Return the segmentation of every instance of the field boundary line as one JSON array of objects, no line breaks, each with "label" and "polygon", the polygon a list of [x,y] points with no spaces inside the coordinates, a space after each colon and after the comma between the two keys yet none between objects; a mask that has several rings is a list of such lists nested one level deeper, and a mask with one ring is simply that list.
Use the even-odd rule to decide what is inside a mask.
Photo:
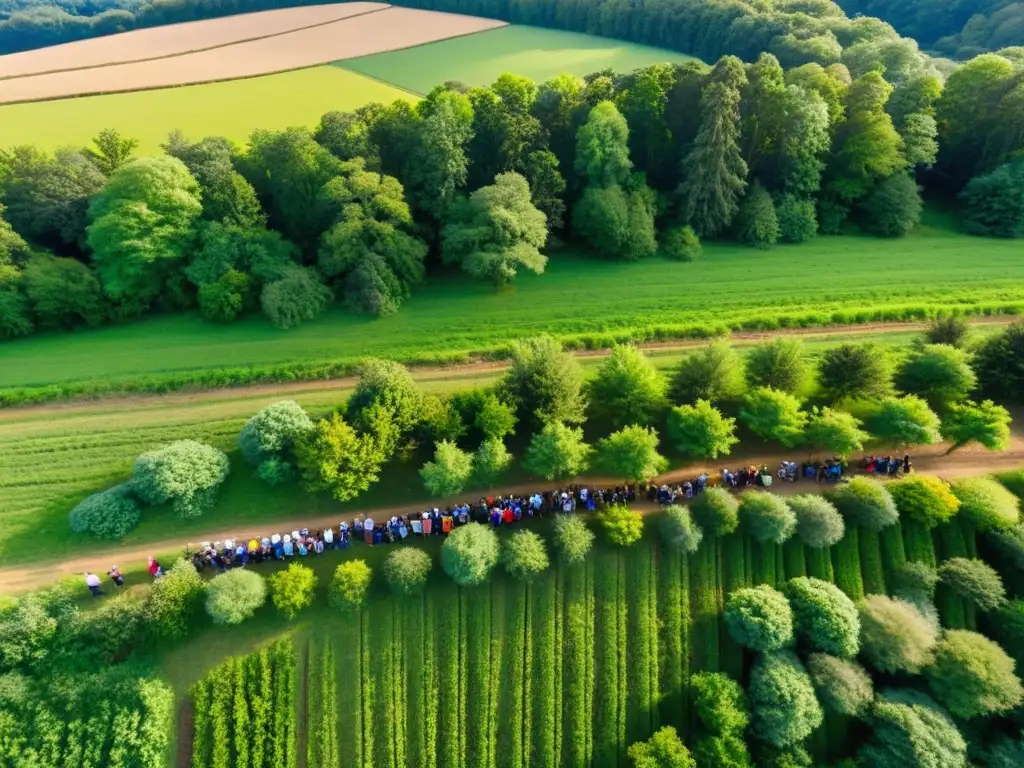
[{"label": "field boundary line", "polygon": [[397,90],[419,99],[424,98],[426,94],[423,94],[377,77],[353,70],[336,62],[333,62],[326,65],[320,65],[331,67],[346,72],[355,76],[369,80],[381,85]]},{"label": "field boundary line", "polygon": [[[269,39],[291,33],[304,31],[385,11],[396,7],[386,3],[384,7],[376,8],[349,16],[318,22],[295,28],[207,46],[167,54],[78,66],[59,68],[29,73],[0,76],[0,82],[61,73],[84,71],[169,59]],[[26,103],[22,102],[1,102],[4,103]]]}]

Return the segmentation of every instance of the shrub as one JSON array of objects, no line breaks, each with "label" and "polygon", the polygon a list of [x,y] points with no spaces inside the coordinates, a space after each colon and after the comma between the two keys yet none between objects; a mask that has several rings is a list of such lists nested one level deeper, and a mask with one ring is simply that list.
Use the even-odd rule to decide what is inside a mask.
[{"label": "shrub", "polygon": [[978,559],[950,558],[942,563],[938,570],[939,580],[960,597],[972,603],[983,611],[994,610],[1006,602],[1006,593],[1001,579],[997,572],[986,563]]},{"label": "shrub", "polygon": [[899,517],[895,501],[886,486],[877,480],[865,477],[854,477],[846,484],[839,487],[832,496],[833,502],[848,524],[864,527],[876,531],[896,523]]},{"label": "shrub", "polygon": [[780,238],[782,242],[793,243],[807,242],[815,236],[818,230],[817,219],[814,202],[809,200],[802,200],[790,195],[785,195],[779,201],[776,208]]},{"label": "shrub", "polygon": [[695,768],[696,764],[673,726],[664,726],[654,733],[647,741],[635,743],[628,748],[627,755],[633,768]]},{"label": "shrub", "polygon": [[420,421],[423,407],[423,397],[415,381],[405,366],[393,361],[372,359],[363,363],[360,369],[360,378],[346,405],[346,416],[353,426],[366,432],[373,432],[373,426],[374,410],[379,409],[387,414],[400,436],[409,434]]},{"label": "shrub", "polygon": [[399,595],[410,595],[418,593],[423,589],[433,565],[432,557],[421,549],[406,547],[392,552],[385,561],[382,568],[384,577],[394,592]]},{"label": "shrub", "polygon": [[207,612],[216,624],[236,624],[251,617],[266,600],[267,588],[265,579],[253,570],[236,569],[217,575],[207,584],[205,607]]},{"label": "shrub", "polygon": [[442,497],[460,493],[469,481],[473,470],[473,456],[459,448],[453,441],[441,441],[436,444],[433,461],[425,463],[420,472],[424,485],[431,495]]},{"label": "shrub", "polygon": [[1010,529],[1020,521],[1018,498],[1004,486],[993,479],[984,477],[975,477],[958,480],[951,483],[950,490],[960,503],[958,514],[967,520],[980,532]]},{"label": "shrub", "polygon": [[767,249],[778,242],[780,235],[780,227],[774,204],[770,195],[756,180],[741,202],[734,226],[736,238],[740,241],[761,249]]},{"label": "shrub", "polygon": [[786,498],[786,503],[796,517],[796,535],[804,545],[813,548],[829,547],[835,544],[843,537],[845,529],[843,518],[837,509],[828,499],[816,494],[802,494]]},{"label": "shrub", "polygon": [[964,399],[976,387],[977,379],[965,351],[948,345],[936,344],[925,346],[912,354],[898,369],[896,375],[896,385],[901,391],[922,397],[934,407],[939,407]]},{"label": "shrub", "polygon": [[752,388],[764,387],[791,394],[795,394],[807,384],[811,370],[804,343],[796,339],[778,337],[771,341],[754,346],[748,354],[746,361],[746,377],[748,385]]},{"label": "shrub", "polygon": [[763,387],[754,390],[746,395],[739,414],[740,419],[754,435],[764,440],[773,440],[786,447],[796,446],[803,441],[807,416],[800,408],[800,401],[791,394]]},{"label": "shrub", "polygon": [[936,444],[941,440],[939,418],[923,399],[912,394],[900,398],[892,397],[884,398],[877,406],[874,414],[868,418],[868,430],[881,442],[900,446]]},{"label": "shrub", "polygon": [[200,515],[215,503],[218,489],[229,472],[229,463],[226,455],[214,447],[191,440],[180,440],[138,457],[133,468],[131,483],[132,490],[146,503],[155,504],[171,502],[175,512],[184,517],[194,517]]},{"label": "shrub", "polygon": [[284,460],[276,458],[272,458],[261,462],[258,467],[257,474],[260,479],[271,486],[276,486],[290,481],[296,477],[297,471],[294,465]]},{"label": "shrub", "polygon": [[831,402],[853,399],[873,400],[891,394],[893,373],[889,357],[885,349],[875,344],[864,343],[860,344],[844,344],[828,349],[822,354],[818,367],[818,387]]},{"label": "shrub", "polygon": [[952,443],[949,453],[973,441],[991,451],[1005,451],[1009,446],[1011,417],[1007,409],[988,400],[978,402],[966,401],[950,404],[946,407],[940,429],[941,436]]},{"label": "shrub", "polygon": [[959,194],[963,209],[962,223],[966,232],[974,235],[1009,238],[1024,237],[1024,163],[1005,163],[992,171],[972,178]]},{"label": "shrub", "polygon": [[732,638],[739,644],[760,652],[775,651],[791,645],[793,640],[793,616],[787,598],[781,593],[766,584],[734,591],[729,597],[724,614],[725,623]]},{"label": "shrub", "polygon": [[786,592],[794,617],[794,626],[796,634],[804,639],[815,649],[842,658],[855,657],[859,647],[860,624],[857,610],[852,601],[835,585],[815,578],[799,577],[790,580],[786,586]]},{"label": "shrub", "polygon": [[544,426],[541,432],[534,434],[524,455],[523,466],[528,472],[548,480],[554,480],[578,475],[588,470],[592,448],[583,441],[583,429],[566,426],[560,422],[550,422]]},{"label": "shrub", "polygon": [[1019,399],[1019,394],[1024,388],[1024,327],[1024,323],[1016,322],[1001,332],[993,335],[984,340],[975,351],[973,363],[979,382],[979,389],[988,397],[1003,401]]},{"label": "shrub", "polygon": [[918,766],[922,768],[967,768],[966,743],[949,716],[927,695],[913,690],[887,690],[878,695],[870,712],[870,739],[858,753],[857,765],[866,768],[891,768],[895,766]]},{"label": "shrub", "polygon": [[951,346],[960,349],[966,346],[971,333],[971,325],[965,317],[958,315],[935,318],[924,331],[925,340],[930,344],[939,344]]},{"label": "shrub", "polygon": [[268,579],[272,602],[276,609],[282,613],[289,620],[294,619],[299,612],[312,604],[318,580],[314,570],[294,562],[289,564],[288,568],[271,574]]},{"label": "shrub", "polygon": [[937,638],[937,629],[912,603],[879,595],[870,595],[859,604],[861,630],[860,634],[861,650],[868,662],[878,671],[887,673],[906,672],[917,674],[931,661],[931,654]]},{"label": "shrub", "polygon": [[192,627],[194,617],[198,610],[204,590],[205,583],[193,565],[188,560],[180,559],[164,572],[163,576],[155,581],[145,603],[149,622],[155,634],[161,638],[174,639],[184,637]]},{"label": "shrub", "polygon": [[298,402],[286,400],[265,407],[247,420],[239,435],[239,448],[245,460],[256,467],[268,459],[292,460],[295,442],[314,430],[314,422]]},{"label": "shrub", "polygon": [[103,291],[93,272],[83,262],[70,258],[58,258],[45,254],[36,253],[30,257],[22,272],[25,293],[32,307],[33,314],[41,327],[54,328],[69,328],[82,322],[94,327],[103,321],[105,312]]},{"label": "shrub", "polygon": [[859,205],[865,214],[862,224],[867,231],[885,237],[901,237],[907,234],[919,223],[923,206],[918,186],[915,180],[907,173],[900,171],[878,183]]},{"label": "shrub", "polygon": [[283,277],[265,285],[261,294],[260,301],[263,312],[276,327],[284,329],[291,328],[320,315],[330,303],[333,297],[329,288],[322,283],[318,275],[313,269],[296,265],[288,268]]},{"label": "shrub", "polygon": [[527,530],[521,530],[506,538],[502,553],[502,558],[506,571],[513,576],[522,580],[529,580],[549,567],[549,559],[543,540],[537,533]]},{"label": "shrub", "polygon": [[767,492],[749,491],[740,495],[738,514],[744,529],[757,540],[764,543],[782,544],[793,534],[796,527],[796,516],[781,497]]},{"label": "shrub", "polygon": [[735,434],[736,420],[725,416],[707,400],[697,400],[694,406],[685,405],[672,408],[669,413],[667,432],[670,443],[676,451],[695,458],[714,459],[728,455],[732,446],[739,441]]},{"label": "shrub", "polygon": [[734,532],[738,526],[739,520],[738,513],[739,503],[733,495],[723,488],[708,488],[703,492],[696,496],[690,505],[690,512],[699,527],[708,536],[722,536]]},{"label": "shrub", "polygon": [[493,393],[488,393],[480,400],[473,423],[483,434],[486,439],[501,439],[510,434],[514,434],[515,426],[517,422],[514,406],[501,400]]},{"label": "shrub", "polygon": [[742,362],[736,352],[727,342],[719,341],[684,357],[671,377],[669,392],[672,403],[695,403],[702,399],[714,403],[737,395],[743,388],[742,375]]},{"label": "shrub", "polygon": [[951,492],[948,484],[937,477],[925,475],[912,475],[889,484],[889,490],[900,514],[918,522],[928,528],[932,528],[952,518],[957,512],[960,502]]},{"label": "shrub", "polygon": [[746,729],[749,721],[747,700],[743,690],[737,682],[722,673],[699,672],[690,677],[690,686],[694,694],[694,709],[706,731],[715,735],[739,734]]},{"label": "shrub", "polygon": [[496,534],[486,526],[476,523],[471,523],[456,529],[449,535],[441,549],[441,562],[443,570],[460,586],[474,586],[486,580],[499,558],[499,544]]},{"label": "shrub", "polygon": [[136,526],[140,518],[140,508],[129,483],[124,483],[101,492],[90,495],[76,505],[69,514],[69,522],[72,532],[89,534],[98,538],[117,539],[121,538]]},{"label": "shrub", "polygon": [[936,646],[933,664],[925,670],[925,675],[938,701],[948,708],[952,714],[965,719],[1009,711],[1020,705],[1024,694],[1020,681],[1014,673],[1014,662],[996,643],[977,633],[964,630],[949,630]]},{"label": "shrub", "polygon": [[512,457],[501,439],[493,438],[488,438],[481,443],[472,457],[472,481],[479,485],[488,485],[505,472],[511,463]]},{"label": "shrub", "polygon": [[994,637],[1004,648],[1008,649],[1019,665],[1024,659],[1024,599],[1015,599],[1008,602],[990,617],[990,623],[993,630]]},{"label": "shrub", "polygon": [[555,521],[554,528],[554,535],[555,545],[564,560],[568,563],[573,564],[582,562],[592,547],[595,537],[584,521],[576,517],[560,515]]},{"label": "shrub", "polygon": [[804,440],[809,447],[819,449],[844,458],[854,452],[862,449],[863,445],[870,437],[867,433],[860,429],[862,422],[850,413],[829,408],[820,408],[816,406],[810,411],[804,431]]},{"label": "shrub", "polygon": [[652,428],[633,425],[623,428],[601,440],[597,448],[597,463],[609,474],[636,482],[652,479],[667,468],[668,462],[657,450],[659,440],[658,433]]},{"label": "shrub", "polygon": [[227,323],[234,321],[245,308],[252,282],[249,276],[230,267],[217,281],[200,285],[198,292],[198,303],[200,311],[204,318],[212,322]]},{"label": "shrub", "polygon": [[754,736],[776,747],[784,747],[798,744],[808,737],[823,722],[824,714],[817,700],[812,683],[803,665],[794,653],[786,650],[762,655],[753,665],[748,692],[751,705],[751,731]]},{"label": "shrub", "polygon": [[862,666],[855,661],[837,658],[826,654],[814,653],[808,657],[807,668],[819,700],[826,710],[839,714],[856,717],[865,712],[872,702],[874,695],[872,680]]},{"label": "shrub", "polygon": [[364,560],[358,559],[344,562],[336,567],[329,590],[328,596],[330,605],[344,611],[351,611],[360,608],[365,601],[372,579],[372,570]]},{"label": "shrub", "polygon": [[583,394],[583,374],[578,362],[561,348],[561,344],[550,336],[542,335],[514,343],[511,350],[511,363],[502,384],[503,389],[518,404],[520,417],[542,424],[557,422],[572,424],[583,422],[585,416],[586,399]]},{"label": "shrub", "polygon": [[602,363],[588,384],[591,406],[597,412],[603,415],[617,428],[630,424],[650,424],[665,405],[666,383],[662,375],[639,349],[631,345],[617,345]]},{"label": "shrub", "polygon": [[893,591],[894,596],[902,598],[917,605],[930,603],[934,599],[935,588],[938,582],[938,572],[926,563],[910,561],[903,564],[897,571],[894,578]]},{"label": "shrub", "polygon": [[607,505],[597,513],[596,520],[604,531],[606,537],[610,542],[619,546],[629,546],[639,541],[643,531],[643,519],[640,513],[633,511],[627,505]]},{"label": "shrub", "polygon": [[699,526],[694,523],[688,508],[672,504],[665,509],[660,525],[662,538],[667,546],[688,554],[694,553],[698,548],[703,538],[703,534]]},{"label": "shrub", "polygon": [[702,256],[702,249],[699,237],[690,226],[669,228],[663,235],[661,246],[661,253],[668,258],[685,262],[697,261]]}]

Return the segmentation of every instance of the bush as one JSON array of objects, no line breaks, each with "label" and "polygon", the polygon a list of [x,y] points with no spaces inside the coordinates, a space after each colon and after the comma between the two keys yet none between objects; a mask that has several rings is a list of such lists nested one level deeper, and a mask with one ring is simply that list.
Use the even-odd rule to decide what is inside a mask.
[{"label": "bush", "polygon": [[978,559],[950,558],[943,562],[938,570],[939,580],[961,598],[974,604],[982,611],[989,611],[998,608],[1006,602],[1006,593],[1001,579],[997,572],[986,563]]},{"label": "bush", "polygon": [[946,407],[940,427],[941,436],[953,444],[948,453],[970,443],[975,442],[991,451],[1004,451],[1009,447],[1011,434],[1010,429],[1011,418],[1008,410],[990,400],[978,402],[966,401],[950,404]]},{"label": "bush", "polygon": [[685,262],[697,261],[702,255],[701,241],[695,231],[689,225],[680,227],[673,227],[667,230],[663,235],[661,246],[661,253],[668,258]]},{"label": "bush", "polygon": [[970,522],[978,531],[985,532],[1012,528],[1020,521],[1019,504],[1017,497],[1001,484],[993,479],[984,477],[975,477],[953,481],[950,485],[950,490],[960,503],[958,514]]},{"label": "bush", "polygon": [[949,485],[937,477],[925,475],[913,475],[890,483],[889,488],[900,515],[915,521],[928,528],[932,528],[951,519],[957,512],[960,502],[950,491]]},{"label": "bush", "polygon": [[257,476],[264,482],[273,487],[286,483],[292,480],[296,477],[297,473],[296,467],[292,464],[282,459],[274,458],[270,458],[260,463],[257,469]]},{"label": "bush", "polygon": [[979,380],[979,389],[988,397],[1003,401],[1017,401],[1024,386],[1024,322],[1016,322],[1001,332],[987,338],[974,353],[973,366]]},{"label": "bush", "polygon": [[523,466],[528,472],[548,480],[554,480],[579,475],[588,469],[592,452],[592,447],[583,441],[583,429],[569,427],[559,422],[550,422],[544,426],[541,432],[534,434],[524,455]]},{"label": "bush", "polygon": [[893,595],[918,605],[932,603],[939,575],[935,569],[924,563],[909,561],[900,566],[894,576]]},{"label": "bush", "polygon": [[1007,163],[986,174],[974,176],[958,195],[963,207],[963,229],[970,234],[981,236],[1011,238],[1024,237],[1024,163]]},{"label": "bush", "polygon": [[724,613],[724,619],[730,635],[739,644],[760,652],[776,651],[791,645],[793,641],[793,615],[787,599],[782,593],[767,585],[737,589],[729,596]]},{"label": "bush", "polygon": [[662,375],[639,349],[631,345],[617,345],[599,367],[594,376],[588,383],[591,406],[595,411],[604,416],[617,428],[630,424],[650,424],[661,411],[665,403],[666,383]]},{"label": "bush", "polygon": [[748,491],[740,495],[738,514],[744,529],[757,540],[763,543],[781,544],[791,537],[796,527],[796,516],[781,497],[767,492]]},{"label": "bush", "polygon": [[696,764],[673,726],[664,726],[654,733],[647,741],[635,743],[628,748],[627,755],[633,768],[696,768]]},{"label": "bush", "polygon": [[164,572],[163,576],[155,581],[146,602],[146,610],[149,622],[155,634],[159,637],[169,639],[178,639],[184,637],[192,627],[194,618],[200,605],[205,583],[193,565],[188,560],[180,559]]},{"label": "bush", "polygon": [[140,517],[139,505],[129,483],[124,483],[101,492],[90,495],[76,505],[69,514],[69,522],[71,530],[76,533],[82,533],[105,539],[120,539],[138,524]]},{"label": "bush", "polygon": [[800,401],[791,394],[765,387],[761,387],[747,394],[739,413],[739,418],[753,434],[766,441],[773,440],[785,447],[793,447],[803,442],[807,416],[800,408]]},{"label": "bush", "polygon": [[958,315],[935,318],[924,331],[925,340],[930,344],[937,344],[946,345],[960,349],[966,347],[971,333],[971,325],[965,317]]},{"label": "bush", "polygon": [[623,428],[600,440],[597,447],[597,463],[609,474],[635,482],[649,481],[667,468],[668,462],[657,450],[659,439],[656,429],[633,425]]},{"label": "bush", "polygon": [[826,710],[839,714],[856,717],[865,712],[872,702],[874,695],[872,680],[862,666],[854,661],[837,658],[826,654],[814,653],[808,657],[807,668],[819,700]]},{"label": "bush", "polygon": [[294,619],[299,612],[312,604],[318,580],[313,570],[298,563],[292,562],[287,569],[275,572],[268,577],[272,604],[289,620]]},{"label": "bush", "polygon": [[561,344],[550,336],[543,335],[514,343],[511,350],[511,363],[502,384],[503,389],[518,405],[520,417],[541,425],[556,422],[571,424],[581,423],[585,417],[586,400],[583,394],[583,379],[582,370],[574,357],[562,350]]},{"label": "bush", "polygon": [[233,322],[242,312],[246,305],[251,286],[251,277],[230,267],[218,280],[200,286],[198,292],[198,303],[200,311],[204,318],[212,322],[226,323]]},{"label": "bush", "polygon": [[855,657],[859,647],[860,624],[857,610],[852,601],[835,585],[815,578],[799,577],[790,580],[786,586],[786,592],[794,617],[794,626],[796,634],[807,641],[812,648],[842,658]]},{"label": "bush", "polygon": [[746,380],[750,388],[764,387],[791,394],[795,394],[803,388],[809,380],[811,368],[803,342],[796,339],[778,337],[771,341],[754,346],[748,354],[746,361]]},{"label": "bush", "polygon": [[473,470],[473,456],[459,448],[453,441],[441,441],[435,445],[434,460],[424,464],[420,471],[424,485],[431,495],[440,497],[451,496],[460,493],[469,481]]},{"label": "bush", "polygon": [[580,563],[584,560],[592,547],[595,537],[584,521],[574,516],[567,516],[561,515],[556,518],[554,526],[554,535],[555,545],[564,560],[570,564]]},{"label": "bush", "polygon": [[429,554],[418,548],[405,547],[392,552],[385,561],[382,570],[385,579],[395,593],[399,595],[411,595],[419,593],[425,585],[430,572],[433,566],[433,561]]},{"label": "bush", "polygon": [[967,768],[966,743],[949,716],[927,695],[913,690],[887,690],[878,695],[870,712],[870,741],[863,746],[858,755],[857,765],[866,768],[892,768],[896,766],[919,766],[923,768]]},{"label": "bush", "polygon": [[876,531],[896,523],[899,518],[896,504],[887,487],[877,480],[865,477],[854,477],[848,483],[837,488],[832,497],[833,502],[848,524],[867,528]]},{"label": "bush", "polygon": [[736,236],[739,241],[761,249],[767,249],[777,243],[780,237],[780,227],[774,203],[770,195],[756,180],[750,187],[746,195],[741,202],[734,227]]},{"label": "bush", "polygon": [[911,231],[920,221],[923,205],[917,183],[911,176],[904,172],[899,172],[879,182],[859,205],[865,214],[862,225],[868,232],[885,237],[902,237]]},{"label": "bush", "polygon": [[267,588],[265,580],[255,571],[243,569],[236,569],[215,576],[206,586],[206,596],[205,607],[207,612],[216,624],[236,624],[251,617],[266,600]]},{"label": "bush", "polygon": [[476,523],[471,523],[455,529],[448,537],[441,548],[441,561],[443,570],[460,586],[474,586],[486,580],[499,558],[499,544],[496,534],[487,526]]},{"label": "bush", "polygon": [[70,328],[80,323],[94,326],[103,322],[105,311],[103,292],[99,282],[89,268],[80,261],[70,258],[60,258],[38,253],[31,256],[23,271],[23,282],[26,296],[31,304],[33,313],[41,327],[54,328]]},{"label": "bush", "polygon": [[900,398],[892,397],[884,398],[876,407],[875,412],[868,418],[868,428],[875,438],[885,444],[892,444],[901,446],[937,444],[941,439],[939,418],[923,399],[912,394]]},{"label": "bush", "polygon": [[798,744],[808,737],[823,722],[824,714],[817,700],[812,683],[803,665],[794,653],[786,650],[762,655],[753,665],[748,692],[751,705],[751,732],[755,737],[780,748]]},{"label": "bush", "polygon": [[147,504],[159,504],[170,502],[176,513],[184,517],[197,517],[214,505],[219,487],[229,472],[229,463],[226,455],[216,448],[191,440],[180,440],[154,451],[143,454],[136,459],[132,474],[131,483],[132,490]]},{"label": "bush", "polygon": [[508,573],[515,577],[525,581],[529,580],[549,567],[549,559],[543,540],[537,533],[527,530],[520,530],[505,539],[501,558]]},{"label": "bush", "polygon": [[776,207],[780,238],[782,242],[791,243],[801,243],[809,241],[817,234],[818,228],[817,219],[814,202],[809,200],[802,200],[790,195],[785,195],[779,201]]},{"label": "bush", "polygon": [[738,511],[739,503],[733,495],[723,488],[709,488],[695,497],[690,505],[690,512],[699,527],[707,536],[723,536],[735,531],[739,523]]},{"label": "bush", "polygon": [[817,449],[845,458],[854,452],[862,449],[864,443],[870,439],[869,435],[861,429],[861,421],[849,413],[826,407],[822,408],[816,406],[811,409],[804,431],[804,441],[810,448]]},{"label": "bush", "polygon": [[488,393],[481,398],[473,423],[483,434],[486,439],[503,439],[506,435],[513,434],[517,420],[513,406],[498,399],[494,393]]},{"label": "bush", "polygon": [[885,349],[870,343],[857,344],[844,344],[828,349],[822,354],[818,367],[818,385],[821,392],[832,402],[855,399],[870,401],[891,394],[893,372],[888,353]]},{"label": "bush", "polygon": [[796,517],[796,535],[804,545],[813,548],[821,548],[833,546],[843,537],[845,529],[844,521],[837,509],[828,499],[816,494],[802,494],[786,498],[787,504]]},{"label": "bush", "polygon": [[261,306],[264,313],[276,327],[284,329],[291,328],[320,315],[333,299],[330,289],[321,282],[319,276],[312,268],[296,266],[289,268],[283,277],[264,286],[260,299]]},{"label": "bush", "polygon": [[870,595],[859,604],[861,630],[860,635],[861,651],[867,660],[876,670],[886,673],[906,672],[917,675],[930,661],[932,650],[937,639],[937,629],[912,603],[879,595]]},{"label": "bush", "polygon": [[1024,690],[1014,672],[1014,662],[996,643],[977,633],[964,630],[949,630],[936,646],[933,664],[925,670],[925,675],[938,701],[948,708],[952,714],[965,719],[983,715],[990,715],[1009,711],[1019,706],[1024,696]]},{"label": "bush", "polygon": [[642,535],[643,529],[643,519],[640,513],[633,511],[627,505],[607,505],[597,513],[596,519],[598,524],[603,530],[608,541],[619,546],[630,546],[638,541]]},{"label": "bush", "polygon": [[896,373],[895,384],[901,391],[922,397],[932,406],[940,408],[948,404],[965,399],[976,386],[977,378],[970,364],[968,354],[963,350],[944,344],[925,345],[915,352],[901,364]]},{"label": "bush", "polygon": [[247,420],[240,433],[238,442],[241,453],[248,463],[257,466],[269,459],[293,461],[295,442],[310,434],[314,428],[313,421],[302,407],[296,401],[286,400],[265,407]]},{"label": "bush", "polygon": [[718,341],[684,357],[672,375],[669,387],[669,394],[672,402],[685,404],[705,400],[713,403],[736,396],[743,390],[742,371],[742,362],[733,348],[726,341]]},{"label": "bush", "polygon": [[703,538],[703,534],[699,526],[694,523],[688,508],[672,504],[665,509],[660,524],[660,528],[663,541],[669,547],[688,554],[694,553],[698,548]]},{"label": "bush", "polygon": [[678,452],[695,458],[706,459],[717,459],[721,456],[728,456],[732,446],[739,442],[735,434],[735,419],[726,417],[707,400],[697,400],[694,406],[685,405],[672,408],[668,417],[667,435],[672,446]]},{"label": "bush", "polygon": [[743,690],[737,682],[722,673],[699,672],[690,677],[690,686],[694,694],[694,709],[704,728],[708,733],[716,735],[741,734],[747,727],[749,720],[747,700]]},{"label": "bush", "polygon": [[387,360],[372,359],[364,362],[360,368],[360,378],[346,405],[345,415],[356,428],[366,432],[374,432],[375,411],[380,410],[386,413],[400,436],[408,435],[419,423],[423,409],[423,397],[413,377],[403,364]]},{"label": "bush", "polygon": [[365,601],[372,579],[372,570],[364,560],[358,559],[344,562],[336,567],[328,593],[328,597],[330,605],[343,611],[352,611],[360,608]]},{"label": "bush", "polygon": [[489,438],[482,442],[472,457],[472,481],[476,484],[485,486],[490,484],[505,472],[511,463],[512,457],[501,439]]}]

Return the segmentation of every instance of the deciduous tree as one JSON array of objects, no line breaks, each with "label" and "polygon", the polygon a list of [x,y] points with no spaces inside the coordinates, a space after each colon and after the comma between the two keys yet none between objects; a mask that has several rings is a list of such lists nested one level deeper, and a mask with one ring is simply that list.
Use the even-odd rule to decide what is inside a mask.
[{"label": "deciduous tree", "polygon": [[251,617],[266,600],[267,588],[264,578],[254,571],[245,569],[226,571],[214,577],[206,586],[205,609],[216,624],[236,625]]},{"label": "deciduous tree", "polygon": [[496,534],[486,526],[476,523],[470,523],[456,529],[449,535],[441,549],[441,561],[444,571],[460,586],[474,586],[486,580],[499,558],[499,544]]},{"label": "deciduous tree", "polygon": [[938,628],[910,602],[881,595],[869,595],[859,604],[861,653],[876,670],[890,674],[901,672],[916,674],[931,662],[933,649],[937,640]]},{"label": "deciduous tree", "polygon": [[934,663],[924,671],[934,695],[954,716],[966,718],[1003,713],[1018,707],[1024,697],[1024,689],[1014,672],[1014,662],[999,645],[980,634],[964,630],[948,630],[935,648]]},{"label": "deciduous tree", "polygon": [[652,479],[667,468],[668,462],[657,450],[660,438],[653,428],[642,427],[634,424],[623,428],[598,442],[595,461],[609,474],[635,482]]},{"label": "deciduous tree", "polygon": [[820,360],[817,373],[818,385],[823,394],[833,402],[856,399],[875,400],[891,393],[893,372],[888,355],[883,348],[871,343],[858,344],[845,344],[825,350]]},{"label": "deciduous tree", "polygon": [[950,442],[951,446],[947,454],[974,441],[991,451],[1005,451],[1010,445],[1010,415],[1007,409],[988,400],[978,402],[968,401],[950,404],[946,407],[940,427],[941,436]]},{"label": "deciduous tree", "polygon": [[800,408],[800,401],[793,395],[767,387],[760,387],[750,392],[745,398],[739,413],[739,418],[753,434],[765,440],[773,440],[787,447],[792,447],[800,443],[804,438],[804,428],[806,424],[806,414]]},{"label": "deciduous tree", "polygon": [[683,358],[673,374],[670,383],[670,397],[673,402],[681,404],[689,404],[701,399],[714,403],[737,395],[742,389],[742,363],[735,351],[727,342],[717,341]]},{"label": "deciduous tree", "polygon": [[735,419],[726,417],[707,400],[700,399],[693,405],[674,406],[669,412],[667,430],[669,442],[676,451],[697,458],[717,459],[721,456],[728,456],[733,445],[740,441],[735,436]]},{"label": "deciduous tree", "polygon": [[586,471],[590,464],[590,459],[593,453],[592,447],[583,441],[583,429],[569,427],[558,421],[547,423],[540,432],[533,435],[523,458],[523,466],[528,472],[548,480],[560,479],[579,475]]},{"label": "deciduous tree", "polygon": [[729,596],[724,613],[725,623],[732,638],[739,644],[758,652],[776,651],[793,644],[793,616],[787,599],[782,593],[767,585],[737,589]]},{"label": "deciduous tree", "polygon": [[786,393],[795,394],[805,386],[810,375],[810,366],[803,343],[798,340],[778,337],[771,341],[755,346],[746,357],[746,377],[748,385],[752,387],[769,387]]},{"label": "deciduous tree", "polygon": [[268,579],[271,596],[271,600],[275,607],[279,611],[289,620],[294,619],[297,614],[312,604],[318,580],[314,570],[297,563],[292,562],[287,569],[272,573]]},{"label": "deciduous tree", "polygon": [[530,419],[535,425],[556,421],[572,424],[581,423],[585,417],[586,399],[583,394],[583,381],[582,372],[576,360],[562,349],[559,342],[546,334],[514,343],[511,352],[511,364],[502,383],[504,391],[517,403],[521,419]]},{"label": "deciduous tree", "polygon": [[665,404],[666,383],[661,374],[641,351],[633,345],[617,345],[589,382],[589,398],[593,408],[605,416],[616,428],[628,424],[651,424]]}]

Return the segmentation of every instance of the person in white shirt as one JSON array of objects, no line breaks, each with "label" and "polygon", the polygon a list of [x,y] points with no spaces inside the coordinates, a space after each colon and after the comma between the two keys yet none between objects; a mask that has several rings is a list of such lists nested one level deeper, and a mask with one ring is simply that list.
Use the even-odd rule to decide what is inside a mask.
[{"label": "person in white shirt", "polygon": [[87,573],[85,575],[85,581],[86,585],[93,596],[99,596],[101,593],[101,581],[98,575],[94,573]]},{"label": "person in white shirt", "polygon": [[325,546],[328,547],[334,548],[334,533],[332,527],[326,527],[323,532],[323,541]]}]

